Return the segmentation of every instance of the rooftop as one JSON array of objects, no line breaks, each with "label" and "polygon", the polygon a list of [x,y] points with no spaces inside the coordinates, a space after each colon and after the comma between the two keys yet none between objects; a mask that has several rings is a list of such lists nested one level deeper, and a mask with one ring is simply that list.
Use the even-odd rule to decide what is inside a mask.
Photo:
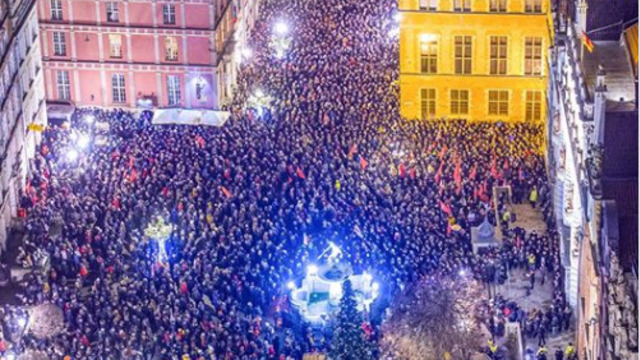
[{"label": "rooftop", "polygon": [[[590,97],[593,98],[597,75],[600,65],[606,72],[606,76],[605,83],[607,87],[607,99],[620,104],[620,99],[624,99],[624,102],[634,102],[635,96],[635,85],[633,69],[630,62],[630,57],[624,44],[617,40],[613,41],[594,41],[595,48],[593,52],[584,51],[583,66],[586,76],[586,81]],[[621,105],[615,104],[616,108]]]}]

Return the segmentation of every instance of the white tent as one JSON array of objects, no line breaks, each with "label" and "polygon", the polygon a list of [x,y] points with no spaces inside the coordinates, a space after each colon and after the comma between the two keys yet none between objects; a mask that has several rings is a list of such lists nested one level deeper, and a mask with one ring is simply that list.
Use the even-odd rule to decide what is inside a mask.
[{"label": "white tent", "polygon": [[173,124],[178,125],[199,125],[214,126],[221,127],[229,118],[231,113],[223,111],[203,110],[177,109],[159,109],[154,112],[152,124],[157,125]]}]

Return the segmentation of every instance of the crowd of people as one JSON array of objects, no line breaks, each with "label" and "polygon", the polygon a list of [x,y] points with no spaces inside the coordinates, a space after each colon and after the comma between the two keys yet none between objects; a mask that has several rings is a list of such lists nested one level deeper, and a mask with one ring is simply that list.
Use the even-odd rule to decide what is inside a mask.
[{"label": "crowd of people", "polygon": [[[34,278],[23,294],[26,305],[53,302],[64,312],[65,331],[49,340],[24,335],[11,351],[32,348],[62,359],[300,359],[303,353],[324,349],[328,340],[316,341],[309,326],[299,320],[287,301],[286,283],[299,277],[330,241],[338,244],[355,271],[369,270],[384,286],[384,292],[391,295],[423,276],[436,271],[453,274],[465,268],[485,282],[503,281],[511,268],[524,267],[551,274],[557,307],[524,316],[513,301],[495,301],[505,319],[521,321],[531,337],[567,327],[556,234],[525,234],[523,230],[507,230],[505,245],[479,257],[472,253],[470,230],[486,218],[495,224],[496,212],[492,197],[493,186],[509,184],[520,199],[547,192],[541,127],[533,124],[474,123],[454,120],[418,121],[399,117],[396,81],[398,76],[397,41],[389,37],[397,1],[346,1],[265,0],[250,42],[253,55],[242,66],[231,118],[223,127],[151,126],[149,112],[139,116],[120,110],[77,109],[69,127],[48,127],[33,162],[20,205],[27,213],[23,258],[34,264],[33,256],[44,251],[50,260],[47,272]],[[165,245],[168,259],[159,262],[159,243],[145,235],[145,228],[160,216],[174,228]],[[109,123],[108,141],[103,147],[93,142],[76,157],[68,154],[78,145],[78,134],[94,134],[96,123]],[[273,54],[272,25],[278,21],[288,22],[291,42],[284,57]],[[247,100],[259,89],[271,98],[265,109],[247,108]],[[549,202],[535,199],[533,205]]]}]

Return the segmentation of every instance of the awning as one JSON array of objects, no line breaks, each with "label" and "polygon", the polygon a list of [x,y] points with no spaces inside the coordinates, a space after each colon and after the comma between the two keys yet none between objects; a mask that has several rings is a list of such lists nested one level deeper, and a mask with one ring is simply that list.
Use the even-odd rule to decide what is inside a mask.
[{"label": "awning", "polygon": [[154,112],[152,124],[157,125],[173,124],[178,125],[199,125],[214,126],[221,127],[229,118],[231,113],[223,111],[203,110],[177,109],[159,109]]},{"label": "awning", "polygon": [[624,38],[629,51],[630,56],[633,63],[634,74],[637,76],[638,58],[638,48],[639,44],[638,39],[638,33],[639,29],[638,27],[638,23],[631,26],[624,31]]}]

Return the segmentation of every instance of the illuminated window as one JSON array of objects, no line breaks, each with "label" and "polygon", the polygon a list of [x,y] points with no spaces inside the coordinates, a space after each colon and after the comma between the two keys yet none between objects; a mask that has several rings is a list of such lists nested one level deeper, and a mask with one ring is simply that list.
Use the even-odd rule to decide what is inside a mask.
[{"label": "illuminated window", "polygon": [[471,36],[454,36],[455,48],[455,74],[471,74],[472,70],[472,40]]},{"label": "illuminated window", "polygon": [[437,4],[438,0],[420,0],[419,6],[420,10],[424,10],[435,11],[437,10]]},{"label": "illuminated window", "polygon": [[164,24],[174,24],[176,23],[175,14],[175,6],[172,4],[164,4],[163,7],[163,20]]},{"label": "illuminated window", "polygon": [[469,110],[469,90],[451,90],[451,102],[450,107],[451,105],[450,113],[456,115],[464,115],[468,114]]},{"label": "illuminated window", "polygon": [[542,37],[525,37],[525,75],[541,75],[542,71]]},{"label": "illuminated window", "polygon": [[168,105],[172,106],[180,103],[181,92],[180,89],[180,80],[179,76],[175,75],[168,75],[167,78]]},{"label": "illuminated window", "polygon": [[57,71],[57,84],[58,98],[61,100],[70,100],[70,86],[69,75],[68,71]]},{"label": "illuminated window", "polygon": [[66,43],[65,34],[62,32],[53,32],[52,37],[53,35],[54,55],[57,56],[66,56]]},{"label": "illuminated window", "polygon": [[509,104],[509,94],[507,90],[490,90],[488,94],[489,95],[488,110],[488,114],[491,115],[508,116]]},{"label": "illuminated window", "polygon": [[507,10],[507,0],[490,0],[490,12],[506,12]]},{"label": "illuminated window", "polygon": [[454,0],[454,11],[457,12],[470,12],[471,10],[471,0]]},{"label": "illuminated window", "polygon": [[421,113],[422,119],[427,119],[435,117],[436,97],[436,89],[421,89]]},{"label": "illuminated window", "polygon": [[110,58],[121,58],[122,56],[122,52],[121,35],[115,34],[109,34],[110,51],[109,54]]},{"label": "illuminated window", "polygon": [[178,46],[177,39],[174,37],[169,37],[169,36],[165,38],[165,57],[167,61],[177,61],[178,59]]},{"label": "illuminated window", "polygon": [[437,63],[438,51],[437,46],[438,44],[435,36],[428,34],[421,34],[420,37],[421,68],[421,73],[428,73],[433,74],[437,73]]},{"label": "illuminated window", "polygon": [[119,14],[118,3],[116,2],[109,2],[107,3],[106,4],[106,8],[107,22],[116,23],[120,22],[119,21]]},{"label": "illuminated window", "polygon": [[526,121],[537,121],[541,120],[542,112],[541,113],[542,105],[542,91],[526,91],[526,102],[525,117]]},{"label": "illuminated window", "polygon": [[123,74],[112,74],[112,87],[113,103],[122,103],[126,102],[126,97],[125,80]]},{"label": "illuminated window", "polygon": [[542,11],[542,0],[525,0],[525,12],[528,13],[541,13]]},{"label": "illuminated window", "polygon": [[50,1],[51,7],[51,20],[55,20],[59,21],[63,20],[62,0],[52,0]]},{"label": "illuminated window", "polygon": [[507,72],[507,36],[490,36],[490,74],[495,75],[505,75]]}]

